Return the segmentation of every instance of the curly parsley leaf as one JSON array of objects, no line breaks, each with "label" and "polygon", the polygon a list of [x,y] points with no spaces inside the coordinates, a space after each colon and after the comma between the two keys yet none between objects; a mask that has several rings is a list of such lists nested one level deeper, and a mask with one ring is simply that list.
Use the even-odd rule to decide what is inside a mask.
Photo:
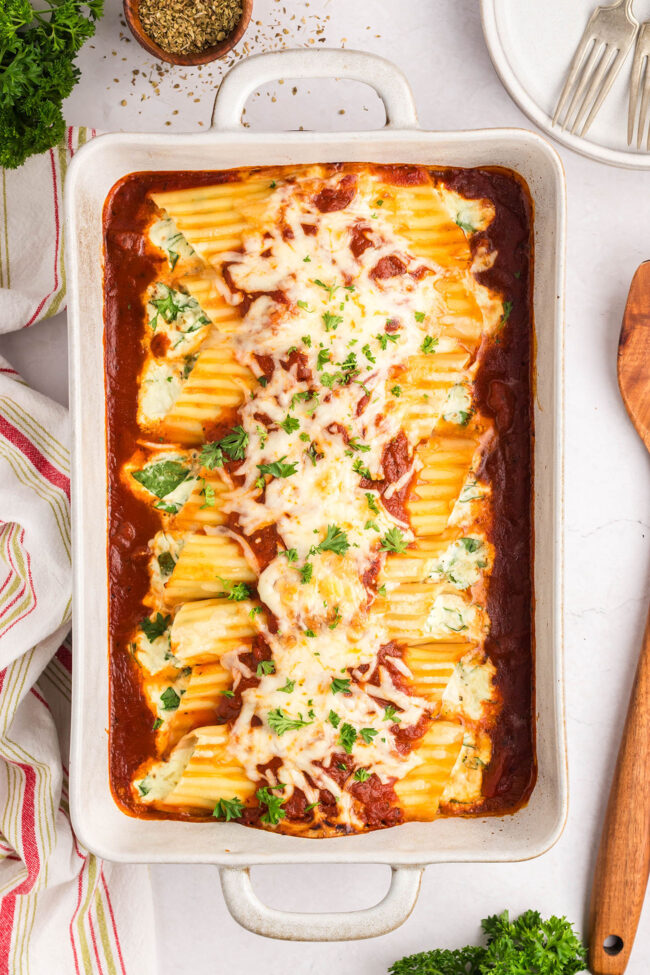
[{"label": "curly parsley leaf", "polygon": [[263,660],[258,663],[256,670],[256,675],[259,677],[275,673],[275,665],[274,661],[270,660]]},{"label": "curly parsley leaf", "polygon": [[351,678],[333,678],[330,687],[332,693],[349,693],[351,690]]},{"label": "curly parsley leaf", "polygon": [[288,415],[285,419],[280,425],[285,433],[289,434],[299,429],[300,425],[300,421],[296,418]]},{"label": "curly parsley leaf", "polygon": [[243,801],[236,796],[231,799],[219,799],[217,802],[213,811],[213,816],[218,819],[223,819],[228,822],[234,819],[239,819],[242,815],[245,807]]},{"label": "curly parsley leaf", "polygon": [[326,332],[335,331],[343,321],[343,317],[329,312],[324,312],[322,317]]},{"label": "curly parsley leaf", "polygon": [[343,556],[348,550],[351,547],[346,534],[338,525],[328,525],[327,532],[325,538],[315,548],[316,552],[332,551],[336,554]]},{"label": "curly parsley leaf", "polygon": [[312,723],[311,721],[307,721],[299,718],[292,718],[278,707],[267,713],[267,721],[269,726],[278,736],[282,736],[285,732],[290,731],[297,730]]},{"label": "curly parsley leaf", "polygon": [[381,540],[381,550],[398,554],[402,554],[406,551],[408,542],[404,539],[402,531],[396,527],[392,527]]},{"label": "curly parsley leaf", "polygon": [[257,790],[255,795],[261,806],[267,807],[261,817],[261,821],[270,825],[276,825],[284,818],[286,814],[282,808],[285,801],[282,797],[273,795],[272,789],[268,787],[264,787]]},{"label": "curly parsley leaf", "polygon": [[346,722],[341,727],[338,738],[338,742],[347,754],[351,754],[354,745],[357,739],[358,735],[356,730],[353,726]]},{"label": "curly parsley leaf", "polygon": [[313,572],[313,565],[307,561],[299,570],[301,581],[302,584],[307,584],[311,581]]},{"label": "curly parsley leaf", "polygon": [[286,454],[277,460],[271,463],[257,465],[261,475],[268,474],[274,477],[281,478],[285,478],[294,475],[297,470],[297,462],[286,464],[284,462]]},{"label": "curly parsley leaf", "polygon": [[232,601],[242,601],[251,597],[251,593],[248,586],[244,583],[236,583],[218,576],[218,578],[222,585],[224,590],[228,594],[227,598]]},{"label": "curly parsley leaf", "polygon": [[575,975],[586,970],[587,961],[586,950],[567,918],[553,916],[545,921],[537,911],[529,910],[511,923],[507,911],[482,920],[482,927],[487,939],[487,946],[469,946],[455,950],[438,949],[409,956],[394,963],[389,970],[390,975],[523,975]]},{"label": "curly parsley leaf", "polygon": [[218,441],[207,443],[203,445],[200,456],[200,464],[209,469],[222,468],[226,459],[225,454],[232,460],[243,460],[249,440],[249,436],[241,425],[236,425],[231,431]]}]

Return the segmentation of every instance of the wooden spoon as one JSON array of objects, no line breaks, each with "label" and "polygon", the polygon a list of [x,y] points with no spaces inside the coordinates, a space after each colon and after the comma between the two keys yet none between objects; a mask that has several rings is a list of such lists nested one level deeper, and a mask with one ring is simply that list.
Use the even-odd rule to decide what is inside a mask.
[{"label": "wooden spoon", "polygon": [[[623,975],[628,963],[644,901],[650,867],[650,615],[645,632],[607,808],[593,882],[590,910],[590,970],[596,975]],[[650,261],[639,265],[632,282],[625,310],[618,348],[618,381],[624,403],[637,431],[650,451]]]}]

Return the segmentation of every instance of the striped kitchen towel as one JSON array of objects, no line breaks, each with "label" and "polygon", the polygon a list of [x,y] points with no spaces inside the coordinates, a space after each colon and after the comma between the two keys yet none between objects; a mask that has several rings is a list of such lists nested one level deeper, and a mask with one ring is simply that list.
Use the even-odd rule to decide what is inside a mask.
[{"label": "striped kitchen towel", "polygon": [[[74,656],[68,639],[71,595],[70,504],[68,411],[27,386],[7,362],[0,357],[0,975],[152,975],[156,970],[151,886],[147,867],[114,865],[99,860],[80,845],[71,829],[67,801],[67,768],[71,669]],[[30,160],[20,170],[0,172],[0,332],[27,327],[65,307],[64,244],[62,234],[62,186],[69,159],[93,130],[70,129],[65,144]]]}]

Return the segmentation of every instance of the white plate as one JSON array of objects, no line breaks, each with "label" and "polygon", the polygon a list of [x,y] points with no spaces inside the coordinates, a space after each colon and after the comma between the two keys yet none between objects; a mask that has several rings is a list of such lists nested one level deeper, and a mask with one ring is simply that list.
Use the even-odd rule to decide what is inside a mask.
[{"label": "white plate", "polygon": [[633,47],[586,137],[575,136],[551,124],[551,118],[563,85],[569,65],[590,15],[597,5],[596,0],[481,0],[483,28],[489,52],[495,68],[511,97],[534,123],[558,141],[584,155],[614,165],[627,168],[650,169],[650,153],[627,147],[627,117],[629,85],[633,54]]}]

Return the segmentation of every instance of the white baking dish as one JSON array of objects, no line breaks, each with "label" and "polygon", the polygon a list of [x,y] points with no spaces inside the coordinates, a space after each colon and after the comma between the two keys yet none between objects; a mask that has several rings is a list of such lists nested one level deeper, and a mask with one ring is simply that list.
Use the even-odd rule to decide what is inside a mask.
[{"label": "white baking dish", "polygon": [[[74,425],[73,497],[75,658],[71,758],[71,807],[73,824],[82,842],[104,858],[126,861],[219,863],[224,893],[233,916],[247,928],[267,936],[308,940],[336,940],[375,936],[397,927],[409,914],[417,897],[423,865],[445,861],[518,861],[542,854],[560,837],[568,809],[562,678],[562,386],[565,207],[563,171],[558,156],[544,139],[528,131],[511,129],[427,133],[418,128],[412,96],[404,76],[386,60],[358,52],[321,50],[280,52],[248,59],[232,70],[222,84],[215,105],[212,132],[194,135],[108,134],[90,142],[73,160],[66,183],[67,257],[69,289],[71,399]],[[110,188],[126,173],[149,170],[227,169],[240,166],[343,161],[461,166],[500,165],[514,169],[526,179],[535,205],[535,272],[534,301],[536,334],[535,457],[535,573],[537,785],[527,806],[511,816],[412,823],[363,835],[317,840],[272,834],[231,823],[205,824],[139,820],[125,815],[114,802],[109,788],[108,736],[106,452],[102,320],[102,207]],[[389,124],[376,132],[252,134],[239,126],[247,95],[273,78],[341,76],[370,83],[384,100]],[[385,862],[394,868],[388,897],[368,910],[339,915],[286,914],[266,908],[253,894],[247,869],[252,863]]]}]

